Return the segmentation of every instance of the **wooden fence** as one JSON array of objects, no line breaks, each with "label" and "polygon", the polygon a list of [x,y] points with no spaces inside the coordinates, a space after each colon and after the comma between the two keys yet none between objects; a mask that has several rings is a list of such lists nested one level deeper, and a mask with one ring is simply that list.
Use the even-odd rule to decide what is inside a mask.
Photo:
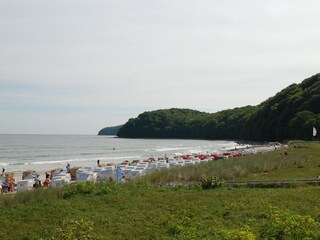
[{"label": "wooden fence", "polygon": [[293,187],[301,185],[320,185],[320,179],[316,178],[305,178],[301,179],[285,179],[259,180],[235,180],[227,181],[227,186],[232,187],[246,186],[249,187]]}]

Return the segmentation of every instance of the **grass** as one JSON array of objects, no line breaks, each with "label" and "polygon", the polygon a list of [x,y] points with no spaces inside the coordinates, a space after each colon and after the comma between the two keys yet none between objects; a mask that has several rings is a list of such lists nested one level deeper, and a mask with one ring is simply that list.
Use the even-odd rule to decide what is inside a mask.
[{"label": "grass", "polygon": [[[211,161],[207,163],[203,163],[190,167],[183,167],[159,172],[149,175],[142,179],[155,183],[166,184],[170,182],[197,182],[204,178],[208,178],[216,176],[227,180],[244,179],[281,179],[285,177],[288,178],[306,178],[317,177],[320,173],[320,143],[309,143],[299,142],[299,146],[294,142],[289,142],[289,149],[283,149],[268,153],[260,154],[237,158],[228,159],[217,161]],[[300,148],[293,148],[296,144]],[[288,155],[285,155],[285,151],[287,151]]]},{"label": "grass", "polygon": [[[293,148],[295,143],[291,143],[287,156],[280,152],[214,162],[206,165],[201,164],[193,168],[176,169],[172,172],[157,173],[142,180],[126,184],[93,185],[86,183],[61,189],[38,190],[0,197],[0,239],[75,239],[75,232],[81,232],[82,239],[258,239],[275,237],[275,239],[301,239],[306,236],[310,239],[320,239],[319,229],[320,207],[319,201],[320,188],[316,186],[285,188],[252,189],[248,188],[224,188],[205,190],[196,185],[189,187],[180,186],[176,187],[155,187],[154,183],[179,180],[196,181],[204,176],[208,177],[216,175],[230,179],[238,178],[251,179],[313,177],[319,175],[320,166],[320,143],[300,143],[299,147]],[[276,219],[281,219],[282,224],[278,223]],[[299,228],[297,222],[303,227]]]},{"label": "grass", "polygon": [[295,141],[291,141],[288,145],[289,147],[287,151],[288,155],[286,157],[287,161],[291,163],[271,171],[264,173],[251,173],[245,178],[251,178],[264,180],[265,179],[281,179],[285,178],[289,179],[302,178],[317,178],[320,174],[320,146],[319,142],[309,142]]},{"label": "grass", "polygon": [[11,236],[11,239],[48,239],[56,234],[56,229],[60,227],[65,220],[83,220],[93,223],[94,232],[103,239],[148,239],[152,238],[159,239],[174,239],[172,229],[183,218],[189,218],[191,223],[183,227],[188,228],[196,227],[198,236],[210,236],[207,229],[217,229],[234,230],[249,226],[255,234],[259,236],[259,230],[264,221],[261,214],[265,212],[268,206],[274,206],[283,211],[289,211],[302,216],[309,216],[313,219],[318,219],[320,212],[320,206],[317,201],[320,191],[319,187],[308,187],[292,189],[229,189],[225,188],[206,191],[194,188],[174,188],[164,187],[158,188],[143,186],[115,186],[112,192],[104,195],[75,195],[69,198],[56,200],[46,199],[32,201],[26,204],[15,204],[6,208],[1,208],[0,220],[2,224],[2,236]]}]

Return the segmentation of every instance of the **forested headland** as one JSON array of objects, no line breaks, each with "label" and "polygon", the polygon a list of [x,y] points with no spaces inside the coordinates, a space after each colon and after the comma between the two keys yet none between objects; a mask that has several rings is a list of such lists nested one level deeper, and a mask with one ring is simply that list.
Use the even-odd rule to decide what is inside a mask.
[{"label": "forested headland", "polygon": [[130,120],[120,128],[117,134],[119,137],[132,138],[172,138],[195,139],[226,140],[268,141],[280,141],[288,139],[295,139],[312,140],[312,127],[320,128],[320,74],[317,74],[297,84],[293,84],[284,89],[260,104],[256,106],[248,106],[220,111],[215,113],[209,113],[186,109],[178,109],[176,108],[159,110],[141,113],[137,118],[128,119]]},{"label": "forested headland", "polygon": [[119,126],[106,127],[102,129],[99,131],[98,135],[117,135],[118,131],[123,125],[117,125]]}]

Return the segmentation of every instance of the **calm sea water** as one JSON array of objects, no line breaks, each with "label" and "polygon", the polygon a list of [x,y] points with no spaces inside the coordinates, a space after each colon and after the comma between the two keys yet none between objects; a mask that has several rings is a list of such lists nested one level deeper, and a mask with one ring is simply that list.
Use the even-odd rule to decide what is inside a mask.
[{"label": "calm sea water", "polygon": [[152,157],[158,158],[167,155],[183,153],[197,153],[212,152],[220,150],[224,148],[231,148],[237,145],[235,142],[225,141],[187,140],[168,139],[164,140],[154,139],[129,139],[115,138],[111,136],[68,135],[0,135],[0,166],[4,167],[7,171],[21,172],[27,170],[46,171],[58,167],[65,168],[66,164],[70,162],[71,166],[96,166],[97,159],[100,159],[100,163],[119,163],[126,160],[130,161],[136,159],[143,160]]}]

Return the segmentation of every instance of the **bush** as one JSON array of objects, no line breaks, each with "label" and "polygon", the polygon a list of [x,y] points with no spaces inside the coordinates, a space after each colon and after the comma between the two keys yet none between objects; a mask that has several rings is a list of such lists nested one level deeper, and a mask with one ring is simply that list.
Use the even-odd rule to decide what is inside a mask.
[{"label": "bush", "polygon": [[248,229],[246,228],[242,228],[244,229],[231,230],[227,231],[222,235],[224,235],[223,239],[228,240],[254,240],[256,239],[254,234]]},{"label": "bush", "polygon": [[93,223],[90,221],[86,221],[82,219],[78,221],[79,220],[69,220],[71,219],[63,221],[63,224],[62,228],[57,228],[56,231],[55,235],[50,239],[52,240],[59,239],[59,240],[63,239],[64,240],[75,240],[73,239],[82,240],[95,240],[99,238],[94,234],[93,229]]},{"label": "bush", "polygon": [[267,220],[266,224],[262,227],[260,231],[260,235],[262,239],[290,240],[294,239],[298,240],[305,239],[303,240],[320,239],[320,223],[308,216],[303,216],[297,215],[287,211],[281,212],[273,208],[263,215]]},{"label": "bush", "polygon": [[207,189],[220,188],[225,186],[226,185],[226,181],[223,179],[216,177],[209,177],[211,178],[202,179],[200,184],[203,189]]},{"label": "bush", "polygon": [[197,223],[194,219],[195,216],[193,212],[189,210],[183,210],[181,211],[180,211],[176,214],[171,216],[166,220],[164,224],[165,226],[168,230],[169,235],[174,239],[201,239],[205,236],[201,235],[203,234],[203,227],[202,225]]},{"label": "bush", "polygon": [[189,210],[183,210],[178,212],[174,217],[174,215],[170,216],[164,224],[168,232],[172,239],[181,239],[185,240],[190,239],[210,239],[233,240],[256,240],[255,235],[248,228],[244,228],[232,230],[218,229],[214,227],[209,227],[206,225],[198,223],[195,218],[195,214]]},{"label": "bush", "polygon": [[80,182],[82,183],[78,183],[71,185],[66,185],[64,188],[63,196],[64,198],[68,198],[75,195],[87,195],[91,194],[96,195],[100,195],[109,193],[112,191],[110,186],[112,185],[105,183],[95,184],[91,182]]}]

